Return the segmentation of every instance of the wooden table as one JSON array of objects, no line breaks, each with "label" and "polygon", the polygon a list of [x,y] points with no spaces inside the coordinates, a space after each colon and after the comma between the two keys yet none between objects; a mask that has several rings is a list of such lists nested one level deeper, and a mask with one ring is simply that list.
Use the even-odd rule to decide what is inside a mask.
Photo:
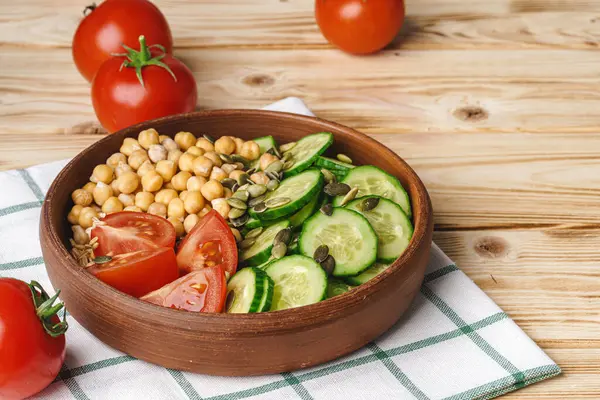
[{"label": "wooden table", "polygon": [[[176,53],[194,72],[198,82],[200,108],[257,108],[287,96],[300,96],[319,116],[345,124],[371,135],[407,159],[425,181],[435,205],[436,241],[565,371],[561,377],[518,391],[508,398],[600,399],[600,49],[600,0],[408,0],[406,29],[391,48],[373,57],[351,57],[326,44],[313,20],[313,0],[158,0],[175,33]],[[72,64],[70,46],[72,36],[87,0],[3,0],[0,4],[0,171],[73,156],[100,137],[94,134],[94,117],[87,84]]]}]

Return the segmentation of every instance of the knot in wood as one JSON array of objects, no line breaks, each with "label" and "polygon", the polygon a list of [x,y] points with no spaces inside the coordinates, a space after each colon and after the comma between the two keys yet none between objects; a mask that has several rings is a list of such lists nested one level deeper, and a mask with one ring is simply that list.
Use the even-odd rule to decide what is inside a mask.
[{"label": "knot in wood", "polygon": [[467,122],[478,122],[487,119],[489,115],[487,111],[481,107],[477,106],[465,106],[454,110],[453,115],[458,119]]},{"label": "knot in wood", "polygon": [[485,236],[477,240],[474,245],[474,249],[479,256],[486,258],[496,258],[505,256],[508,252],[509,247],[508,243],[505,239],[498,237],[489,236]]},{"label": "knot in wood", "polygon": [[275,80],[273,77],[263,74],[254,74],[244,78],[243,82],[247,85],[256,87],[257,86],[270,86],[274,84]]}]

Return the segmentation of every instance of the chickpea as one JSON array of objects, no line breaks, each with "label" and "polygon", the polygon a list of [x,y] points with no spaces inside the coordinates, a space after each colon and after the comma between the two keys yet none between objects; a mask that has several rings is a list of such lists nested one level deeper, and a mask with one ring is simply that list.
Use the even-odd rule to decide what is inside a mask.
[{"label": "chickpea", "polygon": [[126,156],[122,153],[118,152],[113,154],[107,159],[106,164],[114,170],[120,163],[127,163],[127,156]]},{"label": "chickpea", "polygon": [[144,150],[140,149],[135,151],[129,156],[128,161],[129,166],[136,171],[145,161],[149,160],[147,152]]},{"label": "chickpea", "polygon": [[140,179],[138,175],[134,172],[126,172],[117,179],[118,183],[117,186],[120,193],[128,194],[132,193],[139,187],[140,183]]},{"label": "chickpea", "polygon": [[207,178],[200,176],[193,176],[186,182],[186,187],[188,191],[200,191],[202,186],[207,182]]},{"label": "chickpea", "polygon": [[257,173],[253,173],[250,177],[251,180],[257,184],[264,184],[266,185],[269,181],[269,179],[264,172],[255,172]]},{"label": "chickpea", "polygon": [[240,231],[237,229],[232,227],[231,230],[235,238],[236,242],[240,242],[242,241],[242,237]]},{"label": "chickpea", "polygon": [[245,174],[245,172],[241,170],[234,170],[229,174],[229,178],[236,180],[239,183],[241,175]]},{"label": "chickpea", "polygon": [[165,138],[161,140],[160,139],[160,143],[167,151],[168,152],[176,150],[179,150],[179,147],[175,141],[171,138],[167,136],[165,136]]},{"label": "chickpea", "polygon": [[161,145],[157,144],[152,144],[154,145],[151,145],[148,151],[148,155],[151,161],[155,163],[162,160],[166,160],[167,158],[168,152],[166,148]]},{"label": "chickpea", "polygon": [[229,155],[235,152],[236,145],[234,141],[231,137],[227,136],[223,136],[216,140],[214,144],[215,152]]},{"label": "chickpea", "polygon": [[185,151],[191,147],[192,146],[196,144],[197,140],[195,136],[192,133],[188,132],[179,132],[175,135],[174,140],[179,147],[181,149]]},{"label": "chickpea", "polygon": [[111,186],[113,193],[114,196],[119,196],[121,193],[119,189],[119,181],[120,180],[116,179],[112,181],[110,186]]},{"label": "chickpea", "polygon": [[163,185],[164,190],[165,189],[173,189],[174,191],[174,187],[172,183],[172,182],[169,182]]},{"label": "chickpea", "polygon": [[131,194],[119,194],[117,197],[120,202],[126,207],[133,206],[135,205],[135,195]]},{"label": "chickpea", "polygon": [[149,208],[151,204],[155,203],[155,195],[149,192],[148,192],[143,191],[136,194],[135,195],[134,202],[135,206],[146,212]]},{"label": "chickpea", "polygon": [[176,234],[179,238],[185,234],[185,230],[184,225],[180,219],[178,218],[169,217],[168,220],[173,226],[175,228]]},{"label": "chickpea", "polygon": [[141,178],[142,186],[144,191],[153,192],[160,190],[163,184],[163,178],[155,171],[150,171]]},{"label": "chickpea", "polygon": [[157,202],[167,205],[169,204],[171,200],[178,197],[178,193],[173,189],[163,189],[156,193],[154,201]]},{"label": "chickpea", "polygon": [[93,193],[94,188],[96,187],[96,183],[92,182],[89,182],[85,184],[82,189],[90,193]]},{"label": "chickpea", "polygon": [[143,210],[136,206],[128,206],[124,208],[123,211],[140,212]]},{"label": "chickpea", "polygon": [[184,203],[182,200],[177,197],[171,200],[168,205],[168,209],[167,213],[169,217],[177,218],[181,218],[185,217],[185,212]]},{"label": "chickpea", "polygon": [[234,164],[230,164],[224,163],[226,164],[222,164],[221,169],[228,175],[233,171],[237,169],[237,166]]},{"label": "chickpea", "polygon": [[175,190],[180,191],[185,190],[187,187],[187,181],[191,178],[192,174],[186,171],[182,171],[173,176],[171,182]]},{"label": "chickpea", "polygon": [[185,200],[189,192],[188,190],[184,190],[179,193],[179,197],[183,202],[184,200],[184,204],[185,204]]},{"label": "chickpea", "polygon": [[201,193],[197,191],[188,191],[185,197],[184,202],[184,207],[186,212],[190,214],[195,214],[199,212],[204,208],[205,204],[205,200]]},{"label": "chickpea", "polygon": [[107,214],[123,211],[124,206],[123,205],[118,199],[118,198],[113,196],[106,200],[102,207],[102,211],[106,213]]},{"label": "chickpea", "polygon": [[108,184],[113,181],[113,169],[109,166],[105,164],[98,164],[94,169],[92,174],[96,179],[98,182],[102,182]]},{"label": "chickpea", "polygon": [[103,183],[99,182],[93,192],[93,196],[95,203],[101,206],[105,203],[107,199],[113,196],[113,191],[111,186]]},{"label": "chickpea", "polygon": [[259,161],[260,169],[264,171],[270,164],[278,160],[279,159],[275,156],[269,153],[263,153],[265,154],[261,155]]},{"label": "chickpea", "polygon": [[212,143],[208,140],[206,138],[202,137],[203,138],[199,138],[196,143],[196,147],[198,147],[202,149],[206,152],[215,150],[213,143]]},{"label": "chickpea", "polygon": [[229,212],[231,209],[230,205],[227,203],[226,199],[222,198],[217,198],[211,201],[212,208],[216,211],[225,219],[229,218],[228,217]]},{"label": "chickpea", "polygon": [[224,172],[225,171],[220,168],[215,166],[212,170],[210,175],[210,179],[219,181],[219,182],[228,177],[228,174]]},{"label": "chickpea", "polygon": [[120,163],[115,169],[115,176],[118,178],[127,172],[131,172],[134,170],[126,163]]},{"label": "chickpea", "polygon": [[189,172],[193,170],[193,164],[195,160],[196,157],[191,154],[187,153],[184,153],[179,159],[178,165],[180,170]]},{"label": "chickpea", "polygon": [[90,240],[89,236],[85,230],[79,225],[75,225],[71,227],[73,234],[73,240],[78,244],[82,245],[87,244]]},{"label": "chickpea", "polygon": [[158,132],[154,129],[150,128],[139,133],[138,140],[139,144],[145,149],[148,150],[152,145],[159,144],[159,136]]},{"label": "chickpea", "polygon": [[200,148],[195,146],[192,146],[185,152],[191,154],[197,157],[202,155],[206,152],[204,150]]},{"label": "chickpea", "polygon": [[120,152],[129,157],[134,151],[142,149],[141,145],[139,143],[136,139],[130,138],[125,138],[122,145],[120,149]]},{"label": "chickpea", "polygon": [[243,146],[245,142],[244,140],[240,138],[234,137],[233,139],[235,143],[235,154],[241,154],[242,146]]},{"label": "chickpea", "polygon": [[94,218],[98,218],[98,213],[94,208],[90,207],[86,207],[81,210],[78,221],[79,225],[83,228],[86,229],[92,226],[93,224],[93,220]]},{"label": "chickpea", "polygon": [[174,161],[166,160],[161,160],[156,164],[155,168],[156,172],[162,176],[164,182],[169,182],[175,174],[177,170],[177,166]]},{"label": "chickpea", "polygon": [[214,180],[210,180],[205,184],[201,187],[201,193],[207,201],[211,201],[215,199],[223,197],[224,192],[223,187],[220,182]]},{"label": "chickpea", "polygon": [[169,151],[167,156],[167,160],[175,162],[175,164],[178,164],[180,158],[183,154],[184,153],[179,150],[173,150]]},{"label": "chickpea", "polygon": [[205,157],[212,161],[215,166],[221,167],[222,163],[222,161],[218,154],[215,152],[209,152],[211,151],[204,153],[204,157]]},{"label": "chickpea", "polygon": [[154,202],[149,206],[147,211],[148,213],[166,218],[167,212],[167,207],[165,204]]},{"label": "chickpea", "polygon": [[162,144],[163,144],[163,141],[167,139],[169,139],[171,138],[167,135],[159,135],[159,143]]},{"label": "chickpea", "polygon": [[100,213],[102,212],[101,207],[96,204],[91,204],[90,207],[92,208],[94,208],[92,209],[96,211],[96,213]]},{"label": "chickpea", "polygon": [[225,187],[224,190],[224,198],[227,199],[233,196],[233,193],[231,189]]},{"label": "chickpea", "polygon": [[155,171],[155,167],[154,166],[150,160],[147,160],[138,168],[137,173],[140,177],[142,177],[151,171]]},{"label": "chickpea", "polygon": [[207,205],[197,214],[200,219],[202,219],[206,214],[212,210],[212,207],[209,205]]},{"label": "chickpea", "polygon": [[197,176],[209,177],[214,164],[210,159],[204,156],[200,156],[195,159],[194,160],[192,165],[194,174]]},{"label": "chickpea", "polygon": [[92,194],[87,191],[83,189],[75,189],[77,190],[73,191],[71,197],[73,201],[76,205],[88,206],[92,203],[93,197],[92,199]]},{"label": "chickpea", "polygon": [[200,217],[196,214],[190,214],[185,218],[183,222],[184,228],[186,233],[189,233],[200,220]]},{"label": "chickpea", "polygon": [[260,154],[260,148],[258,144],[256,142],[252,141],[248,141],[243,144],[240,154],[242,156],[249,160],[255,160],[259,158]]},{"label": "chickpea", "polygon": [[67,217],[68,221],[73,225],[77,225],[78,223],[78,219],[81,211],[84,207],[85,206],[75,204],[72,208]]}]

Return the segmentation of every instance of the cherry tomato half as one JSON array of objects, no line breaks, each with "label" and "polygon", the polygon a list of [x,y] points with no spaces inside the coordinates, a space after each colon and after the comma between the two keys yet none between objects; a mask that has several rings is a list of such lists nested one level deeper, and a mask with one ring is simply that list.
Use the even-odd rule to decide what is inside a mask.
[{"label": "cherry tomato half", "polygon": [[96,256],[102,256],[107,255],[112,256],[144,250],[150,250],[162,247],[167,247],[174,248],[176,237],[176,233],[172,224],[165,219],[161,217],[146,213],[125,211],[110,214],[102,219],[103,224],[95,227],[91,232],[91,238],[98,237],[98,247],[94,252]]},{"label": "cherry tomato half", "polygon": [[315,14],[317,22],[322,33],[329,42],[346,52],[356,54],[366,54],[375,52],[387,46],[399,32],[403,24],[405,13],[403,0],[317,0]]},{"label": "cherry tomato half", "polygon": [[141,298],[142,300],[165,307],[194,312],[221,312],[225,302],[227,284],[223,270],[219,267],[207,267],[190,273],[167,285]]},{"label": "cherry tomato half", "polygon": [[173,248],[162,247],[157,249],[145,250],[113,256],[109,261],[92,265],[86,270],[102,281],[120,291],[135,297],[140,297],[169,283],[177,279],[179,275],[175,254]]},{"label": "cherry tomato half", "polygon": [[200,221],[187,235],[180,245],[177,254],[177,262],[179,266],[181,274],[185,274],[191,271],[214,266],[221,266],[228,278],[234,275],[237,269],[238,258],[236,242],[231,230],[225,221],[215,210],[211,210]]}]

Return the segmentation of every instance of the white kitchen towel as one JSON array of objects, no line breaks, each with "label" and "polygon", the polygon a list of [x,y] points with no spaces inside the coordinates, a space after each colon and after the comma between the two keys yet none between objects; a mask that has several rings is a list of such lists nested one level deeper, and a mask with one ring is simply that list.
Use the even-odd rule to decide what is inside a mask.
[{"label": "white kitchen towel", "polygon": [[[560,368],[487,296],[434,244],[422,289],[407,313],[393,328],[369,345],[345,357],[317,367],[278,375],[243,378],[217,377],[170,370],[135,359],[103,344],[69,316],[68,320],[70,327],[67,333],[67,357],[62,371],[54,383],[36,397],[40,399],[194,399],[303,399],[343,400],[364,399],[485,399],[492,398],[559,374]],[[37,280],[47,288],[51,288],[44,266],[38,236],[40,205],[51,182],[67,161],[63,161],[0,173],[0,275],[14,277],[26,281]],[[267,109],[313,115],[300,99],[288,98],[267,107]]]}]

